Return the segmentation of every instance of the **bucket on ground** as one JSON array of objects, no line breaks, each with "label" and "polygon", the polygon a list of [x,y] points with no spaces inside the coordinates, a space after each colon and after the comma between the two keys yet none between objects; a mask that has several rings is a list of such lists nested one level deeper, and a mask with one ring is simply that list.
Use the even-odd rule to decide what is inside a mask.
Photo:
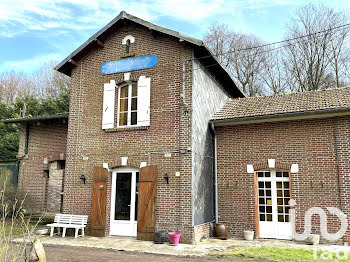
[{"label": "bucket on ground", "polygon": [[169,241],[169,245],[176,246],[179,244],[179,241],[181,234],[177,232],[170,232],[168,233]]}]

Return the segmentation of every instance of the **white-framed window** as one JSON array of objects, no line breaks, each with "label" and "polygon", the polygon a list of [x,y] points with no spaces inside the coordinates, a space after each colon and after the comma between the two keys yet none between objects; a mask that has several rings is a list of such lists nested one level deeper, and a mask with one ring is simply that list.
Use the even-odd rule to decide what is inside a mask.
[{"label": "white-framed window", "polygon": [[[150,126],[150,97],[151,79],[144,76],[140,76],[137,82],[130,82],[128,79],[124,84],[116,85],[115,80],[111,80],[110,83],[105,83],[104,86],[103,102],[102,123],[102,129],[111,129],[115,127],[115,123],[117,123],[116,127],[121,128],[139,126]],[[115,92],[118,92],[118,101],[115,102]],[[117,114],[115,114],[115,108],[117,108]],[[115,120],[115,115],[117,116]]]},{"label": "white-framed window", "polygon": [[138,102],[137,103],[138,95],[138,90],[137,83],[132,82],[122,86],[119,88],[118,97],[118,109],[117,126],[120,127],[136,126],[137,124]]}]

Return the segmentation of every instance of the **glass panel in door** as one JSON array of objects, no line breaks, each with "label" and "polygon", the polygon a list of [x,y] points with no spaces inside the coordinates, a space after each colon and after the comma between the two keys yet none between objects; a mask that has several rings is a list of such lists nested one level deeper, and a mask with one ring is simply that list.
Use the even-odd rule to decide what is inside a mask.
[{"label": "glass panel in door", "polygon": [[131,195],[132,173],[118,173],[117,175],[116,182],[116,186],[115,207],[115,215],[114,219],[117,220],[130,220],[130,211]]}]

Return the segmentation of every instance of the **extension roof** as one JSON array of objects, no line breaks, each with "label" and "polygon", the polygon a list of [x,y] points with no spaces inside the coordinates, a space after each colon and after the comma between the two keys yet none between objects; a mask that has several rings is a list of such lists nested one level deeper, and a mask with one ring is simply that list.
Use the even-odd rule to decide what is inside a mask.
[{"label": "extension roof", "polygon": [[349,114],[350,110],[350,87],[344,87],[340,88],[335,88],[313,91],[285,94],[267,96],[240,98],[242,99],[231,99],[221,110],[217,112],[211,120],[212,123],[219,125],[241,123],[255,121],[265,122],[290,117],[296,118],[315,117],[325,117],[325,114],[331,115],[338,114]]},{"label": "extension roof", "polygon": [[57,119],[68,119],[69,113],[65,112],[66,113],[60,113],[52,115],[44,115],[38,116],[32,117],[34,116],[28,116],[19,118],[15,118],[3,120],[0,122],[7,123],[15,123],[28,122],[39,121],[43,121]]},{"label": "extension roof", "polygon": [[69,55],[54,68],[56,70],[69,76],[71,75],[72,68],[74,68],[79,61],[98,45],[102,45],[115,31],[119,27],[127,20],[147,28],[151,31],[150,32],[154,31],[177,38],[179,41],[187,43],[194,47],[194,57],[205,57],[199,60],[205,66],[209,66],[208,69],[210,71],[215,75],[217,80],[224,86],[226,91],[233,97],[243,97],[246,95],[237,87],[228,71],[223,67],[217,59],[205,45],[202,40],[197,39],[167,28],[162,27],[139,18],[122,11],[122,12],[110,22],[86,41]]}]

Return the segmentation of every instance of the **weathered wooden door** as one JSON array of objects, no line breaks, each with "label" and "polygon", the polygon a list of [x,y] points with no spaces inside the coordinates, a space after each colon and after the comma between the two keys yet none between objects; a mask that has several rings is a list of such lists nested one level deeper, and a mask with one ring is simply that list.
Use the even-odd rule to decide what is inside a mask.
[{"label": "weathered wooden door", "polygon": [[156,207],[157,178],[157,166],[147,166],[140,169],[139,176],[139,183],[138,206],[138,210],[137,235],[137,239],[142,240],[154,240],[154,236],[156,219],[156,215],[155,211]]},{"label": "weathered wooden door", "polygon": [[90,218],[91,228],[90,232],[92,236],[105,236],[106,212],[106,199],[107,189],[106,189],[108,177],[108,169],[101,167],[95,167],[94,170],[93,176],[92,199],[91,214]]}]

